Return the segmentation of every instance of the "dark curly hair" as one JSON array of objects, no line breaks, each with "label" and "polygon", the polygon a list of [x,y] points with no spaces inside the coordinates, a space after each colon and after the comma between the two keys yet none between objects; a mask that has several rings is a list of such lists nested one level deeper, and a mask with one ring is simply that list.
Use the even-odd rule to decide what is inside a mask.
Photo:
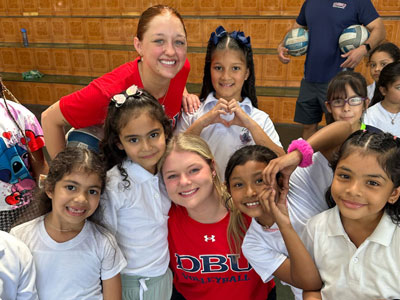
[{"label": "dark curly hair", "polygon": [[40,204],[41,215],[50,212],[52,209],[51,201],[46,192],[50,191],[53,192],[57,182],[61,180],[64,176],[76,171],[84,172],[85,173],[98,175],[101,182],[101,193],[104,190],[106,182],[106,170],[104,166],[104,163],[100,158],[98,154],[88,149],[84,148],[69,146],[59,153],[57,155],[49,164],[49,171],[44,181],[40,185],[35,192],[35,198]]},{"label": "dark curly hair", "polygon": [[108,108],[108,112],[104,126],[104,137],[100,144],[100,154],[106,165],[107,171],[116,165],[124,179],[125,187],[129,187],[130,184],[126,170],[121,166],[127,155],[125,151],[118,148],[117,144],[120,143],[119,134],[120,132],[132,118],[136,118],[141,114],[148,113],[151,118],[160,122],[163,128],[166,139],[166,143],[172,136],[172,130],[171,123],[162,106],[151,94],[143,90],[139,89],[141,92],[140,96],[135,95],[127,97],[123,105],[117,107],[115,101],[110,101]]}]

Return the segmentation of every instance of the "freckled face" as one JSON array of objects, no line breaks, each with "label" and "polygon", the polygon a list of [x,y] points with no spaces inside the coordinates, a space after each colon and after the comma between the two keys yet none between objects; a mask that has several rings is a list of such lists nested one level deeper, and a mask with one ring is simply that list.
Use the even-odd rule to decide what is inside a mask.
[{"label": "freckled face", "polygon": [[154,78],[160,78],[161,80],[174,78],[177,73],[181,70],[186,60],[187,48],[186,35],[181,21],[174,15],[168,13],[164,14],[158,15],[150,21],[141,41],[136,38],[134,42],[136,50],[142,58],[141,62],[145,68],[151,71]]},{"label": "freckled face", "polygon": [[190,210],[198,210],[209,205],[214,205],[216,191],[213,181],[213,174],[217,174],[211,169],[209,164],[200,156],[196,153],[188,151],[177,151],[173,150],[167,157],[162,168],[162,173],[163,177],[169,197],[173,202],[186,208],[190,213]]}]

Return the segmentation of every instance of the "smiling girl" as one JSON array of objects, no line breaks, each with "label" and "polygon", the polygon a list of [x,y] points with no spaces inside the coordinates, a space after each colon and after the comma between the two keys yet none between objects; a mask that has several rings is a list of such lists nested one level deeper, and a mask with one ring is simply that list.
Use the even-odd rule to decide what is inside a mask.
[{"label": "smiling girl", "polygon": [[257,100],[255,88],[255,77],[253,55],[249,37],[245,37],[244,33],[240,31],[227,32],[220,26],[211,35],[208,44],[205,62],[203,84],[200,96],[202,104],[198,111],[193,114],[183,114],[177,126],[177,131],[199,135],[208,143],[218,163],[218,172],[222,179],[226,164],[231,154],[240,147],[252,144],[263,144],[279,155],[284,154],[278,135],[271,120],[267,114],[257,108]]},{"label": "smiling girl", "polygon": [[368,107],[370,101],[367,96],[367,84],[365,78],[359,73],[351,71],[344,71],[337,74],[329,83],[327,91],[327,100],[325,104],[329,113],[331,114],[334,121],[348,121],[352,126],[352,131],[354,132],[360,129],[377,130],[371,126],[366,126],[363,122],[364,114]]},{"label": "smiling girl", "polygon": [[230,241],[233,237],[227,230],[232,215],[225,205],[230,197],[220,180],[216,170],[216,163],[206,142],[196,135],[181,134],[174,137],[168,144],[165,156],[160,162],[160,168],[168,195],[173,202],[169,215],[168,225],[169,231],[170,266],[174,273],[174,286],[180,294],[175,293],[173,299],[201,300],[206,299],[215,300],[219,299],[270,300],[275,299],[275,285],[272,279],[264,284],[239,250],[230,248]]},{"label": "smiling girl", "polygon": [[[400,242],[400,216],[399,212],[400,180],[400,144],[398,139],[387,133],[376,133],[365,131],[357,131],[347,139],[341,147],[336,158],[332,163],[334,177],[327,198],[330,209],[315,216],[309,220],[302,235],[302,240],[313,258],[321,276],[322,289],[318,291],[304,292],[304,299],[398,299],[400,295],[399,282],[397,275],[400,269],[398,246]],[[294,273],[302,278],[308,277],[301,268],[293,268]],[[303,260],[302,256],[291,257],[293,263]],[[273,199],[269,199],[270,205],[275,206]],[[276,210],[281,219],[286,218]],[[283,225],[281,221],[280,229],[285,230]],[[287,244],[294,241],[285,240]]]},{"label": "smiling girl", "polygon": [[185,88],[186,82],[190,69],[190,64],[186,58],[187,46],[186,30],[181,16],[175,9],[165,5],[155,5],[145,10],[140,17],[134,42],[134,46],[139,56],[134,61],[126,63],[93,81],[86,87],[62,98],[42,113],[42,124],[48,152],[52,158],[65,147],[65,138],[64,125],[70,125],[75,128],[82,128],[104,123],[108,105],[112,96],[128,88],[133,84],[148,91],[153,96],[164,106],[166,113],[174,126],[179,117],[182,104],[185,111],[193,112],[198,106],[198,96],[189,95]]},{"label": "smiling girl", "polygon": [[107,175],[108,181],[101,202],[104,206],[104,221],[116,238],[129,264],[121,271],[123,300],[146,299],[169,300],[172,292],[172,275],[168,267],[169,262],[167,225],[168,213],[171,203],[168,197],[160,193],[157,164],[165,152],[166,143],[172,134],[171,125],[160,103],[146,91],[138,89],[137,86],[132,86],[122,93],[115,95],[110,102],[105,125],[105,135],[101,145],[101,152],[108,170]]},{"label": "smiling girl", "polygon": [[11,233],[23,241],[31,250],[37,271],[36,283],[39,299],[43,300],[74,299],[95,299],[102,300],[121,299],[121,286],[120,271],[125,267],[126,262],[112,235],[102,227],[88,220],[98,208],[101,193],[105,185],[105,173],[104,164],[97,155],[89,150],[76,147],[68,147],[57,155],[55,159],[51,161],[48,175],[38,193],[36,200],[40,201],[44,210],[47,214],[13,228]]}]

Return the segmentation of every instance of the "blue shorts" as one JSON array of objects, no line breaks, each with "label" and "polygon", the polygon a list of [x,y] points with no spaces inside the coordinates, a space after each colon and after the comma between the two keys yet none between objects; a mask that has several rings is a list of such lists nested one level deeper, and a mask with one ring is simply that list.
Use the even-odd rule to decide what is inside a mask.
[{"label": "blue shorts", "polygon": [[306,125],[315,124],[321,122],[323,113],[328,113],[325,105],[327,88],[328,88],[328,83],[316,83],[308,82],[302,78],[299,95],[296,103],[296,107],[294,121],[303,124],[308,124]]}]

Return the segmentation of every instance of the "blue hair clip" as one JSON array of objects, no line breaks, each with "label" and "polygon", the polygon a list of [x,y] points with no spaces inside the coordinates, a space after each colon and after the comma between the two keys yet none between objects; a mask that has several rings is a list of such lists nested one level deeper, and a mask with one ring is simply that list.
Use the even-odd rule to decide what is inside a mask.
[{"label": "blue hair clip", "polygon": [[209,41],[212,41],[214,45],[216,45],[218,44],[220,39],[225,36],[227,35],[227,33],[223,26],[219,26],[211,35]]},{"label": "blue hair clip", "polygon": [[245,37],[244,32],[240,31],[234,31],[230,34],[230,38],[231,37],[236,40],[242,43],[245,47],[250,48],[251,48],[250,37],[251,36]]}]

